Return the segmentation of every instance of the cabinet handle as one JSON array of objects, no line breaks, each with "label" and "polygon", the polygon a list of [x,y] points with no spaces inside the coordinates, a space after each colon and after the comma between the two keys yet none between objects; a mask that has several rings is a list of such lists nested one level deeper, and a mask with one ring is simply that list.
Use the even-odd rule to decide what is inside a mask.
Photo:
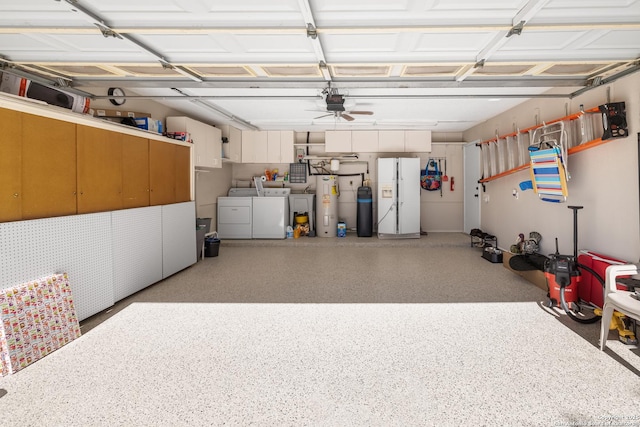
[{"label": "cabinet handle", "polygon": [[15,198],[19,197],[19,193],[14,193],[13,196]]}]

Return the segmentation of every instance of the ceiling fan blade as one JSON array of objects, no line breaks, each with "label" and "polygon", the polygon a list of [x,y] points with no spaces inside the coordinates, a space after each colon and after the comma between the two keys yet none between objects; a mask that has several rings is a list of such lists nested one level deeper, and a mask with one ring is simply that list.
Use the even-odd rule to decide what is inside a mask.
[{"label": "ceiling fan blade", "polygon": [[354,114],[367,115],[371,115],[374,113],[371,111],[349,111],[349,114]]},{"label": "ceiling fan blade", "polygon": [[342,112],[341,117],[348,121],[353,121],[354,119],[354,118],[347,114],[343,113]]},{"label": "ceiling fan blade", "polygon": [[313,120],[314,120],[330,116],[334,115],[333,113],[329,113],[329,114],[322,115],[314,118]]}]

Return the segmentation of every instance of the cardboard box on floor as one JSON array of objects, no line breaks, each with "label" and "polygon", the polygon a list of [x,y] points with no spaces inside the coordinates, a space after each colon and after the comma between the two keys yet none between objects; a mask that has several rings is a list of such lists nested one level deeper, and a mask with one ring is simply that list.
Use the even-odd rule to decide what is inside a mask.
[{"label": "cardboard box on floor", "polygon": [[512,269],[509,264],[509,261],[513,256],[518,255],[513,253],[504,251],[503,254],[503,266],[509,270],[515,273],[529,281],[534,284],[538,287],[546,291],[548,290],[546,278],[543,271],[539,270],[523,271],[517,271]]}]

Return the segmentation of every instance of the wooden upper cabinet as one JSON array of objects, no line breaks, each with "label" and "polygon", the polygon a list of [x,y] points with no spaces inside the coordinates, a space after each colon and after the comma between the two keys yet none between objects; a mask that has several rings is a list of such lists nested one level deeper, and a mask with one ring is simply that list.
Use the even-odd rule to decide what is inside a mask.
[{"label": "wooden upper cabinet", "polygon": [[90,213],[190,201],[192,190],[192,145],[184,145],[66,121],[6,108],[0,108],[0,222],[14,221]]},{"label": "wooden upper cabinet", "polygon": [[174,156],[175,176],[175,203],[190,201],[191,199],[191,156],[190,147],[174,145],[175,157]]},{"label": "wooden upper cabinet", "polygon": [[150,202],[149,189],[149,140],[145,138],[124,134],[122,136],[122,200],[123,208],[132,208],[149,206]]},{"label": "wooden upper cabinet", "polygon": [[22,219],[29,219],[71,215],[76,214],[76,125],[72,123],[24,113],[22,117]]},{"label": "wooden upper cabinet", "polygon": [[149,140],[150,190],[150,206],[158,205],[171,204],[176,202],[175,191],[176,176],[175,155],[175,144],[166,143],[154,140]]},{"label": "wooden upper cabinet", "polygon": [[77,125],[77,149],[78,165],[77,176],[78,196],[77,201],[79,214],[95,212],[118,210],[123,208],[123,159],[122,134],[102,129],[81,125]]},{"label": "wooden upper cabinet", "polygon": [[5,109],[0,109],[0,222],[13,221],[22,219],[22,176],[22,113],[13,110]]}]

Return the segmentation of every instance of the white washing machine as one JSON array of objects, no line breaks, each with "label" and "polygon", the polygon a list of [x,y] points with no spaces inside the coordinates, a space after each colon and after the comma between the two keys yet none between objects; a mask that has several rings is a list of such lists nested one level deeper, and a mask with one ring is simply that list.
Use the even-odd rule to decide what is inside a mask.
[{"label": "white washing machine", "polygon": [[286,230],[289,223],[289,200],[290,188],[264,188],[262,191],[262,196],[253,197],[252,213],[252,238],[257,239],[282,239],[286,238]]},{"label": "white washing machine", "polygon": [[252,239],[252,234],[253,196],[257,196],[257,190],[254,188],[233,188],[229,190],[227,197],[218,197],[217,212],[217,231],[219,239]]}]

